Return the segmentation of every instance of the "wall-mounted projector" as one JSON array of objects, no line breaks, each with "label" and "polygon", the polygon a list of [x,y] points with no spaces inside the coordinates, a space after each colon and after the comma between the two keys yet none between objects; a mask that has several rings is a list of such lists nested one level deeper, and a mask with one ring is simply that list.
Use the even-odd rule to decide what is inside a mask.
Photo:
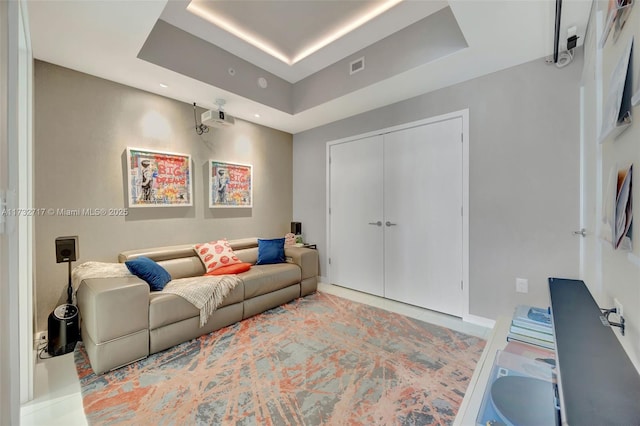
[{"label": "wall-mounted projector", "polygon": [[201,122],[205,125],[211,127],[221,128],[233,126],[235,122],[235,119],[221,110],[209,110],[201,114]]}]

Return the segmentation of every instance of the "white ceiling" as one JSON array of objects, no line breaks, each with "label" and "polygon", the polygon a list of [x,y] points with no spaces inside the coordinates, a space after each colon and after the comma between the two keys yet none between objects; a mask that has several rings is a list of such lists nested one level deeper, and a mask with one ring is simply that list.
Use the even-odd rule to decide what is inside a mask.
[{"label": "white ceiling", "polygon": [[[36,58],[189,103],[197,102],[200,107],[213,108],[217,97],[226,99],[226,111],[233,116],[289,132],[295,133],[493,72],[552,54],[555,11],[555,0],[452,0],[448,2],[431,0],[406,0],[304,59],[291,66],[186,10],[189,0],[112,1],[106,0],[32,0],[28,2],[32,48]],[[140,59],[136,57],[159,18],[219,47],[291,83],[298,81],[442,9],[449,4],[469,47],[455,53],[403,72],[296,114],[290,114],[238,95],[223,87],[216,87]],[[244,29],[292,58],[306,45],[333,29],[339,17],[353,16],[383,1],[290,0],[286,1],[259,0],[211,1],[197,0],[211,11]],[[582,43],[592,0],[563,0],[561,40],[566,40],[567,28],[575,26]]]}]

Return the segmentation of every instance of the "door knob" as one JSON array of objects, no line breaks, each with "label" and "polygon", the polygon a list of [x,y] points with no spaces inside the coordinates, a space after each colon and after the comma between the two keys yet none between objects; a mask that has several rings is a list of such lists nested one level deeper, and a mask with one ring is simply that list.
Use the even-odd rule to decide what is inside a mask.
[{"label": "door knob", "polygon": [[394,223],[390,222],[391,221],[386,221],[385,225],[388,227],[392,226],[396,226],[398,224]]},{"label": "door knob", "polygon": [[367,223],[370,225],[374,225],[380,227],[378,226],[382,226],[382,222],[380,221],[376,221],[378,222],[371,222]]},{"label": "door knob", "polygon": [[587,233],[585,228],[582,228],[578,231],[574,231],[573,234],[576,235],[581,235],[582,237],[586,237]]}]

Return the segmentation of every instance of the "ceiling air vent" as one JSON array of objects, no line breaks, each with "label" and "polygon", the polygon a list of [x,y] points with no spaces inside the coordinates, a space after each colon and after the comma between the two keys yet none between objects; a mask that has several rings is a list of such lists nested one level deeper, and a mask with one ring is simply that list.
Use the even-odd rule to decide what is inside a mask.
[{"label": "ceiling air vent", "polygon": [[364,57],[362,57],[350,63],[350,75],[352,75],[364,69],[365,65],[364,61]]}]

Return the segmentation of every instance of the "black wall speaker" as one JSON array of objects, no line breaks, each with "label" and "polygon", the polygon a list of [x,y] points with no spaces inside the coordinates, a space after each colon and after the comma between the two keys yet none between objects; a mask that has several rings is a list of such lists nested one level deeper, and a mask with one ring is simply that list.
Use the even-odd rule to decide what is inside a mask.
[{"label": "black wall speaker", "polygon": [[301,235],[302,233],[302,226],[301,222],[291,222],[291,233],[295,234],[296,235]]},{"label": "black wall speaker", "polygon": [[77,236],[71,236],[69,237],[60,237],[56,238],[55,242],[56,248],[56,259],[57,263],[77,261]]}]

